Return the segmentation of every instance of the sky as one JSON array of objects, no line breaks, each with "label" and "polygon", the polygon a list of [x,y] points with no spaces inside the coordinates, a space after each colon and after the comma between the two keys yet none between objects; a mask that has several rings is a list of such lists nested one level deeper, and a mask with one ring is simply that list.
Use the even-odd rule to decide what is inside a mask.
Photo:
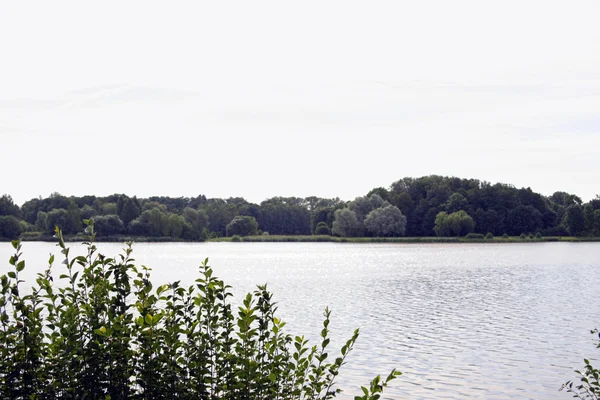
[{"label": "sky", "polygon": [[588,201],[600,192],[600,1],[462,1],[238,1],[216,2],[191,1],[17,2],[0,0],[0,193],[10,194],[17,204],[56,192],[66,195],[109,194],[224,197],[237,196],[256,202],[275,196],[356,198],[376,187],[385,187],[402,178],[436,174],[512,184],[549,195],[558,190],[573,193]]}]

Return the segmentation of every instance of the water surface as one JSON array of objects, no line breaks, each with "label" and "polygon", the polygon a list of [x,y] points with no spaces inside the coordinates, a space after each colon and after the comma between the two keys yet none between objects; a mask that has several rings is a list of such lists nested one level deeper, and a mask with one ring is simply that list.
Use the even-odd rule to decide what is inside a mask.
[{"label": "water surface", "polygon": [[[365,384],[377,374],[387,374],[394,366],[404,373],[386,392],[387,399],[456,399],[469,398],[492,399],[568,399],[570,395],[557,391],[562,383],[575,377],[572,369],[582,367],[584,356],[595,360],[598,354],[588,330],[599,326],[600,260],[600,243],[447,244],[250,243],[143,243],[134,245],[134,255],[138,263],[152,267],[155,283],[178,280],[190,285],[197,276],[197,266],[208,256],[218,276],[234,287],[236,297],[255,288],[255,284],[267,283],[279,304],[279,316],[287,322],[288,333],[306,335],[315,343],[321,328],[323,308],[328,305],[333,311],[331,326],[333,347],[339,348],[357,326],[362,330],[359,340],[341,374],[340,385],[348,398],[360,392],[359,385]],[[45,268],[50,251],[59,259],[58,249],[51,243],[30,242],[23,245],[27,267],[23,276],[29,282]],[[123,245],[103,242],[97,246],[107,255],[116,255]],[[12,251],[9,243],[0,243],[0,260],[8,260]],[[73,252],[84,253],[80,245],[72,244]],[[0,274],[9,268],[6,261],[0,263]]]}]

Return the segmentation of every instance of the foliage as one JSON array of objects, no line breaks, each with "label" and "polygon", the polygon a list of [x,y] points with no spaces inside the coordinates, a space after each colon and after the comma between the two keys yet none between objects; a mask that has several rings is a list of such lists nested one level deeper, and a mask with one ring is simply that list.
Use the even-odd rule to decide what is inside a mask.
[{"label": "foliage", "polygon": [[331,233],[331,231],[327,223],[322,221],[323,222],[319,222],[316,227],[314,233],[316,235],[330,235]]},{"label": "foliage", "polygon": [[[588,359],[584,359],[585,366],[582,371],[578,370],[574,371],[580,376],[580,383],[576,385],[575,381],[569,381],[562,385],[561,389],[573,394],[574,398],[585,400],[600,400],[600,370],[592,366]],[[598,329],[593,329],[591,334],[600,336]],[[596,348],[600,348],[600,339],[596,345]]]},{"label": "foliage", "polygon": [[492,233],[490,232],[489,232],[485,235],[485,239],[487,240],[491,240],[495,238],[494,237]]},{"label": "foliage", "polygon": [[[339,391],[335,386],[337,377],[359,335],[357,329],[336,358],[331,358],[329,330],[331,313],[326,307],[319,343],[311,346],[304,336],[293,336],[284,332],[285,323],[275,316],[276,304],[266,286],[260,286],[243,298],[240,307],[233,307],[231,288],[215,277],[207,259],[200,265],[198,278],[190,287],[182,287],[179,281],[153,287],[148,267],[135,267],[130,242],[119,257],[110,258],[100,254],[93,243],[94,231],[91,225],[87,228],[88,237],[86,256],[72,257],[58,228],[56,234],[66,272],[56,277],[53,255],[45,272],[38,273],[37,285],[26,291],[19,274],[25,269],[20,242],[14,240],[15,255],[9,259],[13,269],[0,279],[0,397],[16,399],[59,399],[82,398],[110,399],[332,399]],[[378,399],[384,387],[401,373],[393,370],[384,381],[378,376],[363,390],[360,399]]]},{"label": "foliage", "polygon": [[258,224],[255,218],[250,216],[237,216],[232,219],[232,221],[227,225],[226,230],[227,236],[239,235],[240,236],[256,235],[258,231]]},{"label": "foliage", "polygon": [[446,212],[441,212],[436,215],[434,229],[437,236],[461,236],[466,235],[472,232],[474,228],[474,221],[465,211],[461,210],[448,215]]},{"label": "foliage", "polygon": [[98,216],[94,218],[94,225],[99,235],[105,235],[103,236],[118,234],[122,233],[124,229],[124,224],[121,220],[118,215],[110,215]]},{"label": "foliage", "polygon": [[[396,206],[388,205],[387,206],[374,209],[366,217],[364,221],[364,226],[372,235],[381,237],[402,236],[405,234],[406,226],[406,218]],[[371,195],[374,196],[380,197],[376,195]]]},{"label": "foliage", "polygon": [[335,219],[333,223],[332,230],[332,234],[344,237],[349,237],[358,236],[360,232],[360,224],[354,211],[352,211],[348,208],[343,208],[335,211]]},{"label": "foliage", "polygon": [[0,216],[0,238],[13,239],[18,239],[20,235],[24,230],[20,223],[19,219],[12,215],[5,216]]},{"label": "foliage", "polygon": [[9,216],[20,217],[20,210],[18,206],[14,202],[11,196],[7,194],[3,194],[0,198],[0,216]]},{"label": "foliage", "polygon": [[[368,236],[381,234],[366,228],[365,221],[371,211],[393,205],[406,217],[405,236],[429,237],[435,229],[435,221],[440,212],[453,213],[463,211],[473,219],[473,232],[498,236],[504,233],[516,236],[524,232],[539,232],[546,236],[600,236],[600,197],[585,203],[577,196],[564,192],[556,192],[550,196],[544,196],[527,188],[517,188],[511,185],[500,183],[493,184],[475,179],[431,175],[417,178],[404,178],[392,183],[389,188],[377,187],[347,203],[337,198],[305,197],[274,197],[257,204],[251,203],[240,197],[221,199],[199,195],[195,197],[177,197],[157,196],[139,199],[122,194],[113,194],[99,198],[92,195],[67,197],[55,192],[46,198],[35,198],[26,202],[19,208],[8,194],[0,197],[0,214],[12,215],[36,226],[40,232],[51,233],[57,221],[65,233],[74,234],[82,232],[81,221],[101,215],[118,215],[124,224],[124,234],[160,238],[181,238],[185,240],[199,240],[227,235],[227,225],[237,216],[254,217],[258,224],[258,231],[267,231],[276,235],[313,235],[318,224],[323,222],[333,230],[337,210],[347,208],[354,213],[359,226],[347,234],[354,236]],[[51,216],[54,221],[44,222],[43,216],[62,209],[67,211],[67,222],[60,211]],[[185,218],[183,224],[173,215]]]}]

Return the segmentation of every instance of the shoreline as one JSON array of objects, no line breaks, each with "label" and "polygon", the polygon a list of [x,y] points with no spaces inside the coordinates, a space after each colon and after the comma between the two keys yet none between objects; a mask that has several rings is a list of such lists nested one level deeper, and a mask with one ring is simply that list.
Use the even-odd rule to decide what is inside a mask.
[{"label": "shoreline", "polygon": [[[321,235],[268,235],[237,237],[224,237],[205,240],[195,240],[175,239],[168,237],[155,237],[117,235],[113,236],[96,237],[95,242],[99,243],[124,242],[130,241],[140,243],[200,243],[207,242],[262,243],[292,242],[315,243],[321,242],[338,243],[526,243],[549,242],[600,242],[600,237],[583,237],[559,236],[536,238],[522,238],[518,236],[513,236],[506,238],[500,236],[489,239],[457,237],[340,237]],[[20,241],[27,242],[37,241],[42,242],[54,242],[58,240],[52,235],[24,235]],[[69,235],[64,237],[66,242],[81,242],[86,240],[81,236],[77,235]]]}]

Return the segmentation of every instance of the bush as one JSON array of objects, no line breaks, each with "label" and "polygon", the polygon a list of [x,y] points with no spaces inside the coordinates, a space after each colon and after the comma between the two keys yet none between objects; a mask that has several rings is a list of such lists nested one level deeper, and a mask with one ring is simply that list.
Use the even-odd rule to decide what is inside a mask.
[{"label": "bush", "polygon": [[242,240],[241,236],[237,235],[235,235],[231,237],[231,241],[234,242],[241,242]]},{"label": "bush", "polygon": [[331,232],[329,226],[324,222],[319,222],[315,228],[314,234],[317,235],[331,235]]},{"label": "bush", "polygon": [[529,239],[534,239],[534,236],[531,232],[528,236]]},{"label": "bush", "polygon": [[490,232],[488,232],[485,237],[486,240],[490,240],[494,239],[494,237],[492,233]]},{"label": "bush", "polygon": [[521,233],[520,238],[521,240],[525,240],[527,236],[526,237],[525,233]]},{"label": "bush", "polygon": [[479,233],[470,233],[465,236],[466,239],[483,239],[485,238],[483,234]]},{"label": "bush", "polygon": [[[584,359],[585,367],[581,370],[574,371],[580,376],[580,384],[574,386],[574,381],[567,381],[559,390],[565,390],[570,393],[574,393],[574,397],[579,399],[596,400],[600,400],[600,370],[593,367],[588,359]],[[590,332],[594,335],[598,335],[599,333],[597,329],[595,329]],[[595,346],[600,349],[600,340]]]},{"label": "bush", "polygon": [[[123,255],[110,259],[98,253],[93,241],[93,231],[88,229],[87,255],[71,258],[60,231],[55,231],[67,273],[55,279],[52,272],[54,256],[50,257],[48,270],[38,274],[37,283],[25,297],[19,274],[26,266],[20,258],[21,243],[13,241],[16,255],[9,260],[14,269],[0,278],[0,398],[49,398],[238,399],[332,399],[338,391],[334,387],[336,377],[359,336],[358,329],[342,348],[339,358],[328,358],[330,311],[326,309],[318,346],[310,346],[304,336],[292,336],[284,332],[285,323],[275,316],[276,306],[265,285],[246,295],[238,309],[232,308],[230,287],[215,277],[207,259],[200,266],[199,277],[190,288],[180,287],[179,282],[152,287],[149,268],[133,265],[131,243],[127,243]],[[394,369],[385,379],[375,378],[359,399],[376,399],[387,384],[401,374]]]},{"label": "bush", "polygon": [[539,232],[537,232],[535,238],[538,239],[542,239],[542,234]]},{"label": "bush", "polygon": [[509,239],[509,237],[507,233],[504,233],[502,236],[503,239]]},{"label": "bush", "polygon": [[235,216],[231,221],[226,227],[226,235],[231,236],[238,235],[243,236],[256,235],[258,231],[258,224],[255,218],[250,216]]},{"label": "bush", "polygon": [[23,231],[23,228],[18,218],[11,215],[9,216],[0,216],[0,238],[12,239],[16,239],[20,236]]}]

